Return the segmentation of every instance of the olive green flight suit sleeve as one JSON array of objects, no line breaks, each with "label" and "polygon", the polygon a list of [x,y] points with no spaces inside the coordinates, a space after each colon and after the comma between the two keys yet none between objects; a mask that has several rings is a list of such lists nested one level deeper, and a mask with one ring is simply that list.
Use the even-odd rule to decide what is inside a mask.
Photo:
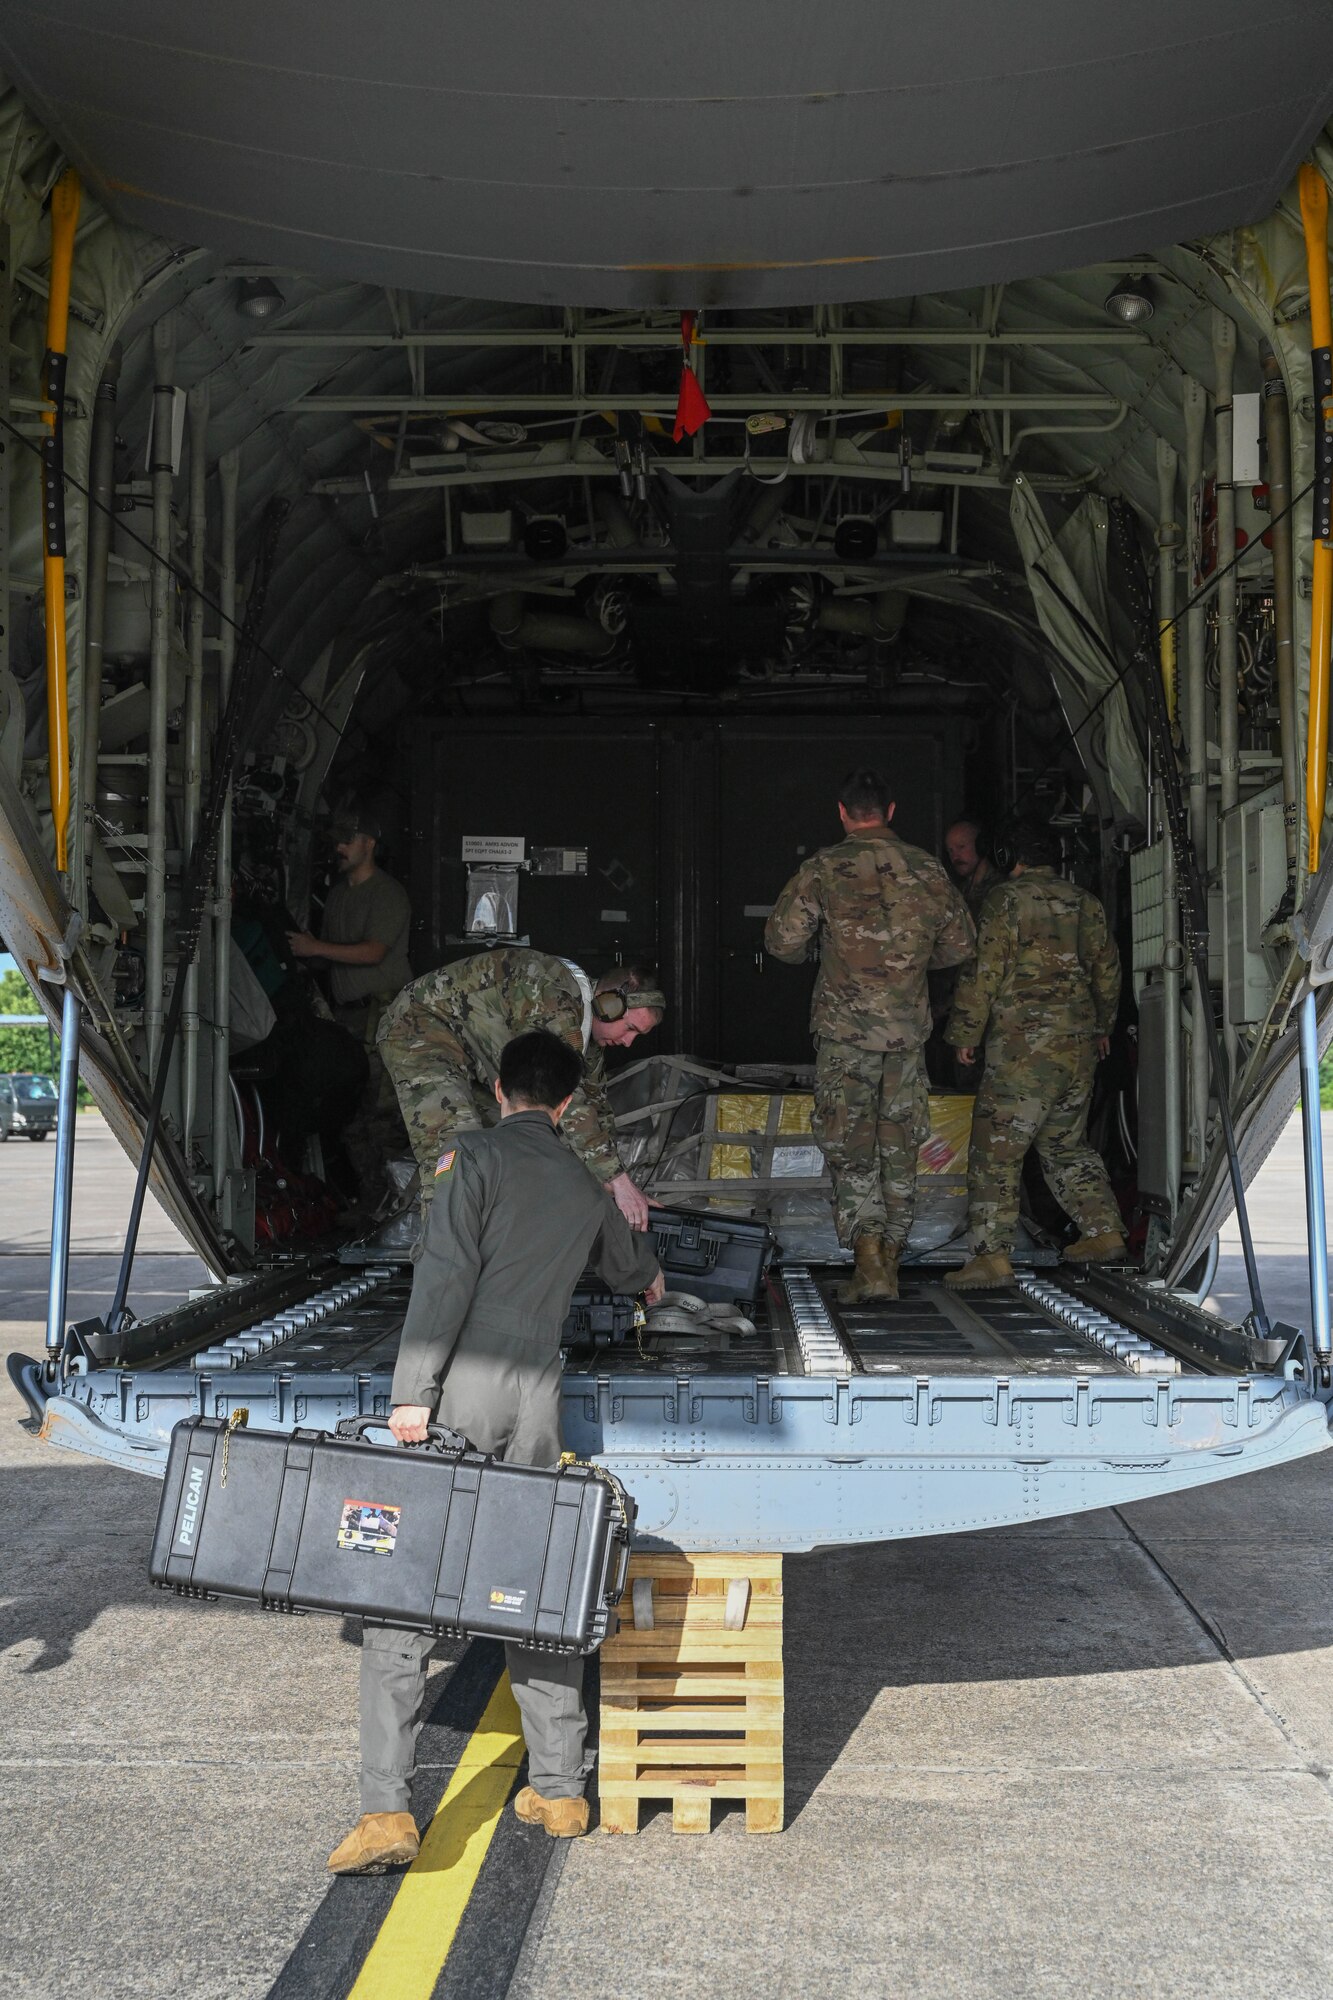
[{"label": "olive green flight suit sleeve", "polygon": [[973,957],[977,949],[977,932],[971,915],[962,896],[955,886],[946,880],[944,886],[946,901],[946,913],[927,966],[927,971],[936,972],[962,964]]},{"label": "olive green flight suit sleeve", "polygon": [[428,1207],[420,1254],[416,1265],[392,1384],[391,1403],[436,1407],[444,1374],[470,1307],[480,1271],[480,1239],[486,1208],[486,1192],[481,1171],[463,1148],[455,1148],[450,1167],[436,1176],[434,1198]]},{"label": "olive green flight suit sleeve", "polygon": [[818,956],[818,942],[823,906],[816,863],[811,861],[805,864],[783,889],[766,921],[764,935],[764,949],[781,962],[797,965]]},{"label": "olive green flight suit sleeve", "polygon": [[632,1230],[610,1197],[603,1197],[607,1211],[599,1234],[589,1254],[589,1263],[612,1291],[631,1295],[643,1291],[658,1276],[659,1268],[655,1243],[651,1233]]},{"label": "olive green flight suit sleeve", "polygon": [[967,967],[960,977],[944,1039],[955,1048],[975,1048],[983,1038],[993,1003],[1008,974],[1018,941],[1010,920],[1007,900],[993,895],[983,908],[974,964]]},{"label": "olive green flight suit sleeve", "polygon": [[1119,1002],[1122,974],[1118,950],[1110,935],[1103,908],[1099,900],[1088,893],[1081,902],[1078,942],[1078,956],[1089,975],[1096,1015],[1096,1035],[1109,1036],[1114,1028]]}]

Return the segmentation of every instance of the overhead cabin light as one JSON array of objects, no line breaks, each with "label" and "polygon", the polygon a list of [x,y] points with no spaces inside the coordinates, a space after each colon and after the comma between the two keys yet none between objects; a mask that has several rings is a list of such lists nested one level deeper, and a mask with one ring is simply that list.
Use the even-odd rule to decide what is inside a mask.
[{"label": "overhead cabin light", "polygon": [[538,516],[528,521],[523,529],[522,538],[526,554],[533,561],[559,561],[567,551],[568,539],[564,523],[560,518],[552,516]]},{"label": "overhead cabin light", "polygon": [[1115,285],[1104,302],[1106,312],[1128,326],[1145,322],[1153,316],[1155,304],[1151,288],[1145,279],[1126,276]]},{"label": "overhead cabin light", "polygon": [[265,320],[283,308],[286,302],[282,293],[270,278],[260,277],[239,280],[236,302],[237,311],[258,321]]},{"label": "overhead cabin light", "polygon": [[879,542],[878,530],[874,521],[858,516],[844,516],[837,523],[834,534],[834,551],[840,560],[848,562],[868,561],[874,558],[878,552]]}]

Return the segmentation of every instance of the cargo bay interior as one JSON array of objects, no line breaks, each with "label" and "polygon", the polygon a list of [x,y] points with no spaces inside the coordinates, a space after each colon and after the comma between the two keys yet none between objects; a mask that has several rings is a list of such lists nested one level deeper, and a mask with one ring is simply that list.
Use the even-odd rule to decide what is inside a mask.
[{"label": "cargo bay interior", "polygon": [[[1211,899],[1210,995],[1226,1034],[1232,1112],[1252,1166],[1296,1099],[1296,1056],[1283,1030],[1297,963],[1291,934],[1308,834],[1302,770],[1309,643],[1311,420],[1306,251],[1287,149],[1267,161],[1276,198],[1249,224],[1070,268],[885,297],[775,296],[772,282],[626,280],[583,302],[511,282],[511,302],[320,272],[325,263],[184,247],[142,191],[83,185],[73,256],[63,423],[71,802],[67,867],[54,887],[41,468],[51,217],[70,153],[28,108],[54,99],[47,84],[0,104],[8,316],[7,663],[0,678],[0,773],[8,826],[5,931],[33,982],[63,939],[86,998],[85,1071],[110,1120],[133,1146],[176,973],[183,881],[210,781],[227,689],[249,653],[240,755],[175,1049],[153,1185],[215,1271],[244,1273],[275,1237],[229,1014],[234,895],[317,919],[334,804],[361,797],[385,823],[387,863],[411,890],[417,972],[469,951],[467,838],[521,839],[516,932],[598,971],[643,956],[660,963],[671,1005],[649,1069],[621,1090],[630,1113],[686,1088],[693,1063],[713,1104],[801,1092],[810,975],[764,959],[762,918],[801,856],[835,836],[835,780],[853,762],[881,763],[894,781],[904,835],[937,853],[952,818],[1030,812],[1059,828],[1068,868],[1106,900],[1125,959],[1127,999],[1096,1122],[1151,1276],[1196,1282],[1229,1199],[1208,1053],[1181,950],[1143,676],[1163,675]],[[909,1338],[1011,1358],[1023,1343],[925,1286]],[[673,436],[683,361],[711,411],[699,429]],[[1033,1189],[1033,1256],[1053,1262],[1060,1226]],[[790,1300],[774,1364],[805,1368]],[[328,1242],[319,1204],[283,1233]],[[858,1370],[874,1345],[834,1331]]]}]

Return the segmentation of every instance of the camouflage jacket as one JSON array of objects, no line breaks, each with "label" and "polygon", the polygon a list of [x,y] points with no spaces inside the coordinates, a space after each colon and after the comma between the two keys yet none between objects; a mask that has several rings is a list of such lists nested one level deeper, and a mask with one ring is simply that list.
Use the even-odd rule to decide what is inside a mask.
[{"label": "camouflage jacket", "polygon": [[614,1120],[605,1090],[605,1068],[599,1047],[589,1037],[589,1018],[577,978],[566,961],[535,950],[515,947],[479,953],[419,978],[410,988],[415,1016],[436,1013],[467,1050],[476,1079],[492,1089],[505,1043],[519,1034],[543,1028],[561,1037],[585,1057],[585,1073],[559,1128],[581,1160],[600,1181],[609,1182],[624,1171],[614,1138]]},{"label": "camouflage jacket", "polygon": [[1004,878],[991,862],[983,862],[984,875],[979,868],[966,885],[959,884],[959,889],[975,925],[980,926],[982,908],[991,892]]},{"label": "camouflage jacket", "polygon": [[926,975],[972,958],[976,932],[962,899],[939,862],[889,831],[854,834],[810,857],[783,890],[765,926],[765,950],[787,964],[817,956],[819,964],[810,1024],[815,1037],[873,1051],[921,1046],[931,1030]]},{"label": "camouflage jacket", "polygon": [[1114,1024],[1121,985],[1120,963],[1100,902],[1090,893],[1060,877],[1052,867],[1030,867],[1019,876],[999,882],[988,894],[981,920],[976,963],[960,978],[945,1039],[955,1047],[976,1047],[989,1025],[993,1031],[1042,1029],[1076,1035],[1109,1035]]}]

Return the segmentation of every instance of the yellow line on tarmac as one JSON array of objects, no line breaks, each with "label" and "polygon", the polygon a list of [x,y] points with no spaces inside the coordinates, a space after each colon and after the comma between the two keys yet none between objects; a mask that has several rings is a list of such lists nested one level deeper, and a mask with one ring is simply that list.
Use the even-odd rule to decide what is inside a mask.
[{"label": "yellow line on tarmac", "polygon": [[510,1791],[524,1749],[519,1714],[507,1675],[503,1673],[474,1733],[469,1740],[423,1840],[418,1858],[407,1872],[350,1993],[349,2000],[429,2000],[452,1945]]}]

